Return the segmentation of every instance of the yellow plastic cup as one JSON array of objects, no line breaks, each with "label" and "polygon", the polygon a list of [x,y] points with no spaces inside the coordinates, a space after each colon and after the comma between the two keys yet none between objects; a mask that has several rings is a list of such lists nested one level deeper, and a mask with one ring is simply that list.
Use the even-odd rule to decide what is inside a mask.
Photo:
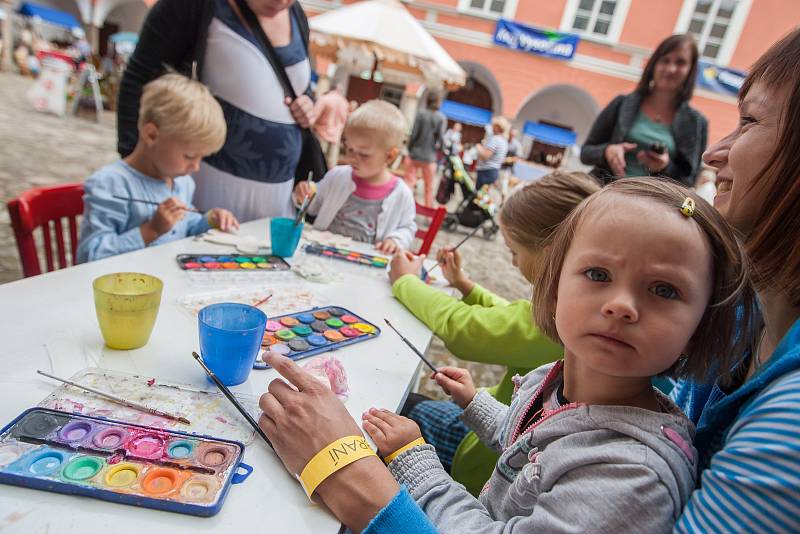
[{"label": "yellow plastic cup", "polygon": [[158,313],[164,283],[157,277],[140,273],[113,273],[96,278],[93,282],[95,305],[98,322],[106,345],[113,349],[126,350],[142,347],[148,342]]}]

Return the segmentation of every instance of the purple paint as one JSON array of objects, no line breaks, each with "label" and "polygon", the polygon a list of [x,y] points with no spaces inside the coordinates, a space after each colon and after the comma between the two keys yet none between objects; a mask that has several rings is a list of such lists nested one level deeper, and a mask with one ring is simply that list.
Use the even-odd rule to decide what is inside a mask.
[{"label": "purple paint", "polygon": [[126,442],[129,437],[129,432],[122,428],[116,427],[109,427],[98,432],[94,435],[92,440],[95,446],[107,450],[111,450],[119,448]]},{"label": "purple paint", "polygon": [[88,421],[76,420],[68,423],[61,428],[58,433],[58,436],[61,441],[72,444],[77,443],[83,440],[92,432],[94,425]]}]

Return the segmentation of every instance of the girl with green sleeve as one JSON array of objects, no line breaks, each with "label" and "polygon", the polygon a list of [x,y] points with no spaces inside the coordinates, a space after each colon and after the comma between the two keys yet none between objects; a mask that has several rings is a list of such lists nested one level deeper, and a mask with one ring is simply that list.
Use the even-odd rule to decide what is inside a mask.
[{"label": "girl with green sleeve", "polygon": [[[488,391],[498,400],[508,405],[514,388],[512,377],[561,358],[562,348],[545,336],[533,322],[530,301],[526,299],[509,302],[470,280],[461,269],[461,257],[458,251],[444,249],[436,255],[445,279],[464,296],[459,300],[425,284],[420,278],[423,257],[399,254],[392,259],[390,277],[393,295],[444,342],[450,352],[462,360],[506,366],[507,370],[502,382]],[[601,187],[585,173],[556,171],[522,188],[507,200],[500,214],[501,233],[512,255],[512,262],[528,281],[532,280],[542,255],[546,253],[554,230],[580,202]],[[435,401],[412,393],[401,413],[417,422],[427,443],[434,445],[441,461],[455,480],[465,485],[476,496],[492,472],[499,456],[483,444],[460,420],[462,410],[452,401]]]}]

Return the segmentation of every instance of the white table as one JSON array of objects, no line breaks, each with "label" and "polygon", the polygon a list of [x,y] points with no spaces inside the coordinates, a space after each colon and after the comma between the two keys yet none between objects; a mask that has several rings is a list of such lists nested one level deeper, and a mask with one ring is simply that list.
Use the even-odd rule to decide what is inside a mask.
[{"label": "white table", "polygon": [[[0,286],[0,427],[26,409],[36,405],[55,388],[54,383],[35,374],[36,369],[47,370],[58,376],[68,377],[82,368],[95,366],[208,388],[206,378],[189,353],[198,349],[197,321],[175,303],[180,296],[199,291],[194,282],[178,267],[174,257],[180,253],[205,252],[231,253],[231,248],[187,239],[7,284]],[[225,532],[251,533],[260,532],[337,532],[340,523],[324,507],[311,504],[268,446],[257,441],[247,448],[244,460],[256,469],[244,484],[233,486],[220,513],[209,519],[0,484],[0,531],[30,533],[100,532],[115,533],[168,532],[172,533]],[[105,347],[96,321],[91,283],[95,277],[120,270],[150,273],[164,280],[161,308],[149,344],[133,351],[115,351]],[[395,409],[404,401],[420,362],[390,329],[384,328],[379,338],[344,348],[336,353],[346,368],[352,393],[346,404],[353,417],[360,422],[360,413],[373,406]],[[421,350],[426,350],[432,333],[391,296],[389,282],[374,269],[332,260],[345,281],[326,285],[313,284],[340,305],[351,309],[381,327],[386,316]],[[234,390],[259,395],[277,374],[271,370],[253,371],[247,382]],[[266,219],[245,224],[240,233],[262,237],[269,231]]]}]

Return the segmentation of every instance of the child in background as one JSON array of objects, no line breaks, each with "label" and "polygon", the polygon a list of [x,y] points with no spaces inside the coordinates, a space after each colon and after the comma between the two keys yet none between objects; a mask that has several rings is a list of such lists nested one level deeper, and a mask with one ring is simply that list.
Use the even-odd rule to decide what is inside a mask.
[{"label": "child in background", "polygon": [[[416,211],[413,195],[405,183],[389,171],[389,165],[396,159],[405,134],[405,119],[395,105],[383,101],[373,100],[357,108],[348,118],[344,132],[348,165],[338,166],[330,170],[316,186],[317,190],[308,210],[309,215],[316,216],[314,228],[348,236],[358,241],[375,243],[376,249],[389,255],[410,246],[416,231],[415,217]],[[311,193],[311,184],[301,181],[295,188],[294,201],[300,205],[304,198]]]},{"label": "child in background", "polygon": [[[438,336],[455,356],[463,360],[506,366],[507,370],[501,383],[489,391],[500,402],[510,405],[513,388],[512,377],[562,357],[562,348],[545,336],[533,322],[530,300],[522,299],[510,303],[470,280],[461,269],[462,259],[458,251],[443,249],[437,255],[445,279],[462,294],[462,299],[458,300],[424,283],[419,276],[423,258],[405,254],[394,256],[389,273],[393,295]],[[536,266],[549,248],[554,230],[580,202],[601,188],[596,181],[585,173],[556,171],[520,189],[507,200],[499,215],[501,232],[512,257],[512,263],[528,281],[533,281]],[[498,457],[497,453],[483,445],[460,419],[463,410],[451,401],[436,401],[411,393],[401,413],[418,423],[427,442],[435,446],[439,458],[446,470],[476,496],[490,476]]]},{"label": "child in background", "polygon": [[[238,221],[228,210],[215,208],[203,214],[190,211],[195,185],[190,173],[197,171],[202,158],[220,149],[225,141],[226,125],[221,107],[206,87],[179,74],[169,73],[147,84],[142,93],[138,123],[139,141],[130,155],[95,172],[85,181],[84,214],[77,254],[78,262],[87,262],[202,233],[212,227],[227,231],[238,229]],[[125,199],[139,199],[157,202],[158,206]]]},{"label": "child in background", "polygon": [[536,274],[533,318],[546,334],[564,344],[564,360],[541,367],[515,382],[518,388],[510,408],[483,392],[477,392],[466,370],[441,367],[435,381],[465,409],[463,419],[483,440],[502,454],[478,500],[445,473],[431,446],[412,442],[420,437],[418,427],[408,419],[375,409],[364,415],[364,427],[383,453],[397,451],[388,467],[442,532],[633,532],[670,532],[695,486],[696,454],[691,444],[695,427],[668,398],[651,386],[651,376],[664,373],[680,376],[704,377],[710,368],[729,369],[743,341],[733,341],[738,302],[749,310],[753,300],[747,288],[747,262],[729,227],[714,209],[685,188],[670,182],[636,178],[617,181],[583,202],[557,230],[546,265]]}]

